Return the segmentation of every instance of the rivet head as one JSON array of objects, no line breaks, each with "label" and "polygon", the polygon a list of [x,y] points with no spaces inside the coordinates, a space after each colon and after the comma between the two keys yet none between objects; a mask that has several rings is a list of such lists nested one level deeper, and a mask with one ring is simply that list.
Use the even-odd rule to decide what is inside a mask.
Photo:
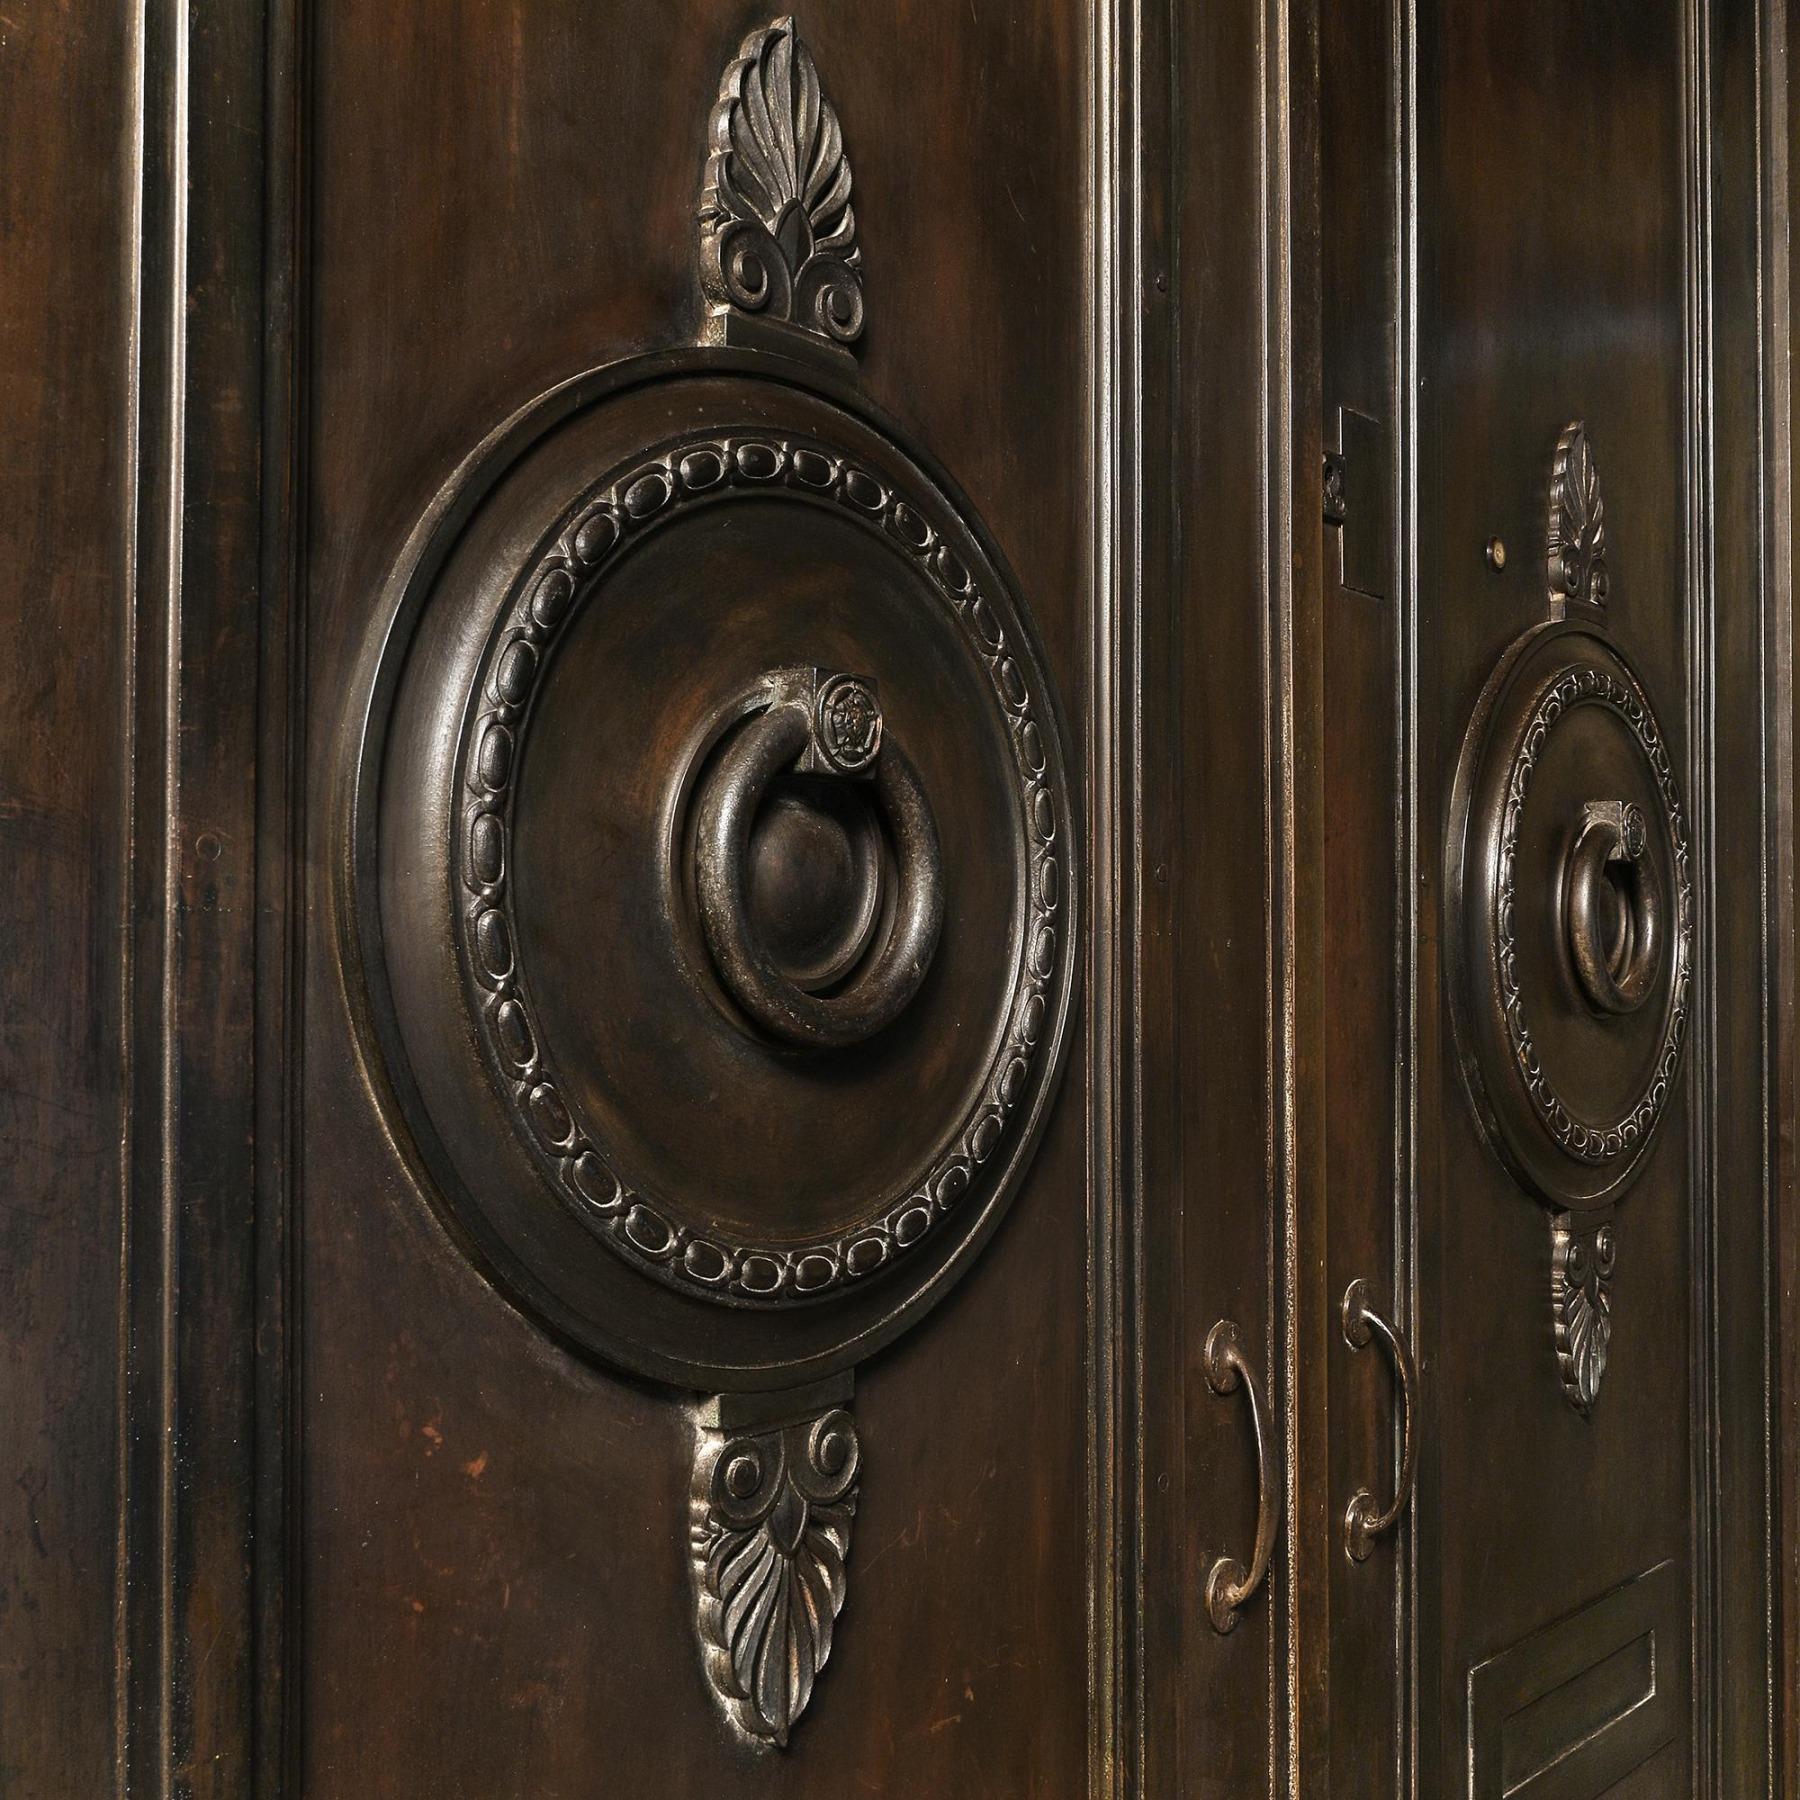
[{"label": "rivet head", "polygon": [[1485,547],[1485,557],[1490,568],[1497,573],[1505,568],[1507,557],[1506,547],[1503,540],[1498,536],[1491,536]]}]

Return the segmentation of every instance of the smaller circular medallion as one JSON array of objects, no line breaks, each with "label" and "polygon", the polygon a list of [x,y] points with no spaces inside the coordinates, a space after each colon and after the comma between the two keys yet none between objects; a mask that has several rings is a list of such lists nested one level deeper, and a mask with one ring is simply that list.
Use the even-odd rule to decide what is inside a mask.
[{"label": "smaller circular medallion", "polygon": [[1692,884],[1684,809],[1665,737],[1636,674],[1606,639],[1587,627],[1556,622],[1515,643],[1491,677],[1467,734],[1453,797],[1447,884],[1452,1006],[1462,1066],[1478,1116],[1496,1151],[1524,1184],[1548,1204],[1576,1209],[1612,1199],[1630,1182],[1670,1106],[1686,1032],[1691,976]]}]

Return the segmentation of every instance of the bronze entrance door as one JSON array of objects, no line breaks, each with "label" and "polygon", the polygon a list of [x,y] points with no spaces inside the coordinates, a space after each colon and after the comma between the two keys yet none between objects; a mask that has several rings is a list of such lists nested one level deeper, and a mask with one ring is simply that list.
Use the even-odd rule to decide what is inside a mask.
[{"label": "bronze entrance door", "polygon": [[1779,3],[824,1],[790,19],[731,0],[269,0],[217,7],[93,2],[0,20],[5,746],[5,1392],[0,1426],[0,1792],[268,1800],[1231,1797],[1569,1800],[1794,1794],[1793,750],[1785,16]]},{"label": "bronze entrance door", "polygon": [[1785,1686],[1770,1620],[1792,1601],[1794,1571],[1763,1523],[1778,1447],[1774,1270],[1786,1152],[1779,1073],[1793,978],[1781,972],[1791,728],[1786,617],[1785,222],[1767,158],[1786,126],[1771,20],[1745,8],[1477,4],[1390,11],[1353,5],[1320,15],[1321,421],[1327,481],[1316,725],[1322,756],[1323,1231],[1303,1319],[1320,1333],[1323,1468],[1312,1531],[1294,1539],[1331,1608],[1326,1793],[1368,1792],[1367,1757],[1415,1793],[1523,1797],[1784,1792],[1764,1724]]}]

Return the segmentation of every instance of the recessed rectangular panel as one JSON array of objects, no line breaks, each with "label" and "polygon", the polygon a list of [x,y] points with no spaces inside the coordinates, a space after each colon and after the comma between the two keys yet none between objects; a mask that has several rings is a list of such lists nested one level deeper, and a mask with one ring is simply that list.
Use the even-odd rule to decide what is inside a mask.
[{"label": "recessed rectangular panel", "polygon": [[1631,1642],[1507,1718],[1500,1731],[1500,1760],[1503,1792],[1516,1793],[1568,1762],[1572,1748],[1595,1741],[1596,1730],[1604,1734],[1633,1716],[1656,1696],[1654,1632],[1647,1630]]},{"label": "recessed rectangular panel", "polygon": [[1470,1800],[1593,1800],[1673,1740],[1680,1726],[1677,1674],[1687,1654],[1683,1581],[1678,1563],[1668,1560],[1473,1668],[1468,1676]]}]

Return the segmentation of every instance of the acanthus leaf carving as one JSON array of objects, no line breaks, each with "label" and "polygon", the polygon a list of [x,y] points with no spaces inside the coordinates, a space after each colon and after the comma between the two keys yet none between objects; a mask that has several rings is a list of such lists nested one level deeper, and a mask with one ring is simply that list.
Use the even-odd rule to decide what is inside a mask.
[{"label": "acanthus leaf carving", "polygon": [[1611,1283],[1616,1265],[1616,1241],[1611,1208],[1598,1215],[1557,1214],[1552,1221],[1552,1302],[1559,1375],[1567,1399],[1584,1417],[1592,1411],[1605,1372],[1611,1333]]},{"label": "acanthus leaf carving", "polygon": [[749,1736],[784,1747],[831,1652],[834,1628],[846,1596],[846,1569],[862,1453],[849,1410],[832,1404],[797,1417],[727,1426],[717,1401],[703,1417],[693,1485],[692,1551],[698,1592],[697,1618],[708,1678],[729,1715]]},{"label": "acanthus leaf carving", "polygon": [[709,129],[710,150],[699,211],[701,281],[712,312],[713,335],[730,340],[732,323],[743,318],[800,328],[829,344],[846,348],[861,335],[864,313],[850,168],[837,115],[823,92],[815,64],[788,16],[748,35],[725,73]]}]

